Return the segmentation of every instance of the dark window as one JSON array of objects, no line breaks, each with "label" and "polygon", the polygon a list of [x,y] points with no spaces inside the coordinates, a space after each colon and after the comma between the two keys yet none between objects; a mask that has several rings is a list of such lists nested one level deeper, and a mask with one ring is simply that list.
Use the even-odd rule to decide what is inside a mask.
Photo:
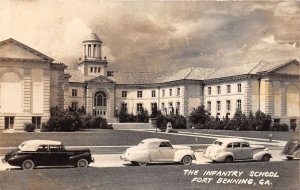
[{"label": "dark window", "polygon": [[154,90],[152,90],[152,97],[156,97],[156,91]]},{"label": "dark window", "polygon": [[217,101],[217,111],[220,111],[221,109],[221,102],[219,101]]},{"label": "dark window", "polygon": [[227,100],[226,103],[227,111],[230,111],[231,109],[231,104],[230,100]]},{"label": "dark window", "polygon": [[74,101],[73,101],[71,106],[73,110],[77,110],[78,106],[78,102]]},{"label": "dark window", "polygon": [[137,91],[137,97],[140,98],[142,97],[142,91]]},{"label": "dark window", "polygon": [[127,97],[127,91],[122,91],[122,97],[125,98]]},{"label": "dark window", "polygon": [[143,107],[142,103],[137,103],[137,112],[138,112],[142,111]]},{"label": "dark window", "polygon": [[232,148],[232,143],[229,143],[227,146],[227,148]]},{"label": "dark window", "polygon": [[180,88],[177,88],[177,96],[180,96]]},{"label": "dark window", "polygon": [[242,143],[236,142],[233,143],[233,148],[240,148],[241,144]]},{"label": "dark window", "polygon": [[162,90],[162,97],[166,96],[165,95],[165,90]]},{"label": "dark window", "polygon": [[240,110],[241,110],[241,100],[237,100],[237,109]]},{"label": "dark window", "polygon": [[217,86],[217,94],[221,94],[221,86]]},{"label": "dark window", "polygon": [[250,146],[247,142],[243,142],[242,144],[242,148],[249,148]]},{"label": "dark window", "polygon": [[208,95],[211,95],[211,87],[208,87]]},{"label": "dark window", "polygon": [[227,85],[227,93],[231,93],[231,85]]},{"label": "dark window", "polygon": [[34,124],[36,129],[40,129],[41,125],[41,117],[32,117],[32,124]]},{"label": "dark window", "polygon": [[72,89],[72,97],[77,97],[77,89]]},{"label": "dark window", "polygon": [[243,91],[241,89],[241,84],[237,84],[238,88],[238,92],[239,92]]},{"label": "dark window", "polygon": [[105,92],[99,91],[95,94],[94,99],[94,106],[106,106],[106,95],[103,93]]},{"label": "dark window", "polygon": [[14,127],[14,117],[8,116],[6,117],[5,118],[5,129],[13,129]]},{"label": "dark window", "polygon": [[207,103],[207,110],[210,111],[211,111],[211,102],[209,100]]},{"label": "dark window", "polygon": [[123,103],[121,104],[122,110],[123,110],[127,112],[127,103]]}]

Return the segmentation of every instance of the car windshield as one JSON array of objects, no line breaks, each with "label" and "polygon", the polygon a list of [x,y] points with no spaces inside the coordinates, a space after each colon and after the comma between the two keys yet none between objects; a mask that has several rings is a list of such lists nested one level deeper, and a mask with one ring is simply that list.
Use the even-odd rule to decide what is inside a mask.
[{"label": "car windshield", "polygon": [[223,144],[223,142],[218,141],[214,141],[214,143],[212,144],[222,146]]},{"label": "car windshield", "polygon": [[20,150],[24,149],[24,148],[26,144],[24,141],[23,143],[21,143],[18,147]]}]

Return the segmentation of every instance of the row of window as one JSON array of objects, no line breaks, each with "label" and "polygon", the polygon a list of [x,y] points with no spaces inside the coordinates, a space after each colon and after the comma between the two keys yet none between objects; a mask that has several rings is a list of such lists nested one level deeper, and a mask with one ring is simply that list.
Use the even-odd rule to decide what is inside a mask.
[{"label": "row of window", "polygon": [[[14,129],[15,117],[13,116],[7,116],[3,119],[5,119],[5,123],[4,125],[5,129]],[[41,117],[39,116],[33,116],[32,119],[32,124],[36,126],[35,127],[36,129],[40,129],[41,125]]]},{"label": "row of window", "polygon": [[[241,84],[237,84],[237,92],[242,92],[242,88]],[[231,93],[231,85],[227,85],[227,93]],[[217,94],[221,94],[221,86],[217,86]],[[208,95],[209,95],[213,94],[211,93],[212,87],[208,87]]]},{"label": "row of window", "polygon": [[[226,110],[229,111],[231,110],[231,102],[230,100],[226,100]],[[217,112],[220,111],[221,111],[221,101],[216,101],[216,108]],[[236,106],[237,105],[236,109],[241,110],[242,104],[241,100],[237,100]],[[211,111],[211,101],[208,101],[207,104],[207,110]]]},{"label": "row of window", "polygon": [[[137,91],[137,96],[138,98],[142,98],[143,96],[143,91]],[[152,90],[151,93],[151,97],[156,97],[156,90]],[[122,97],[125,98],[127,97],[127,91],[122,91]],[[169,89],[169,96],[173,96],[173,89]],[[177,92],[176,95],[179,96],[180,96],[180,88],[177,88]],[[163,89],[162,92],[162,97],[165,97],[165,89]]]},{"label": "row of window", "polygon": [[101,71],[101,67],[90,67],[90,73],[100,73]]},{"label": "row of window", "polygon": [[[176,112],[176,114],[180,113],[180,102],[177,102],[176,105],[175,111],[173,107],[173,102],[170,102],[168,103],[169,113],[175,114]],[[136,104],[137,112],[138,112],[142,111],[143,107],[143,104],[142,103],[138,103]],[[121,109],[127,111],[128,111],[128,104],[126,103],[122,103],[121,105]],[[168,109],[165,107],[165,103],[162,103],[161,106],[161,110],[165,111],[167,113]],[[154,108],[158,106],[155,106],[156,103],[151,103],[151,110],[153,113]]]}]

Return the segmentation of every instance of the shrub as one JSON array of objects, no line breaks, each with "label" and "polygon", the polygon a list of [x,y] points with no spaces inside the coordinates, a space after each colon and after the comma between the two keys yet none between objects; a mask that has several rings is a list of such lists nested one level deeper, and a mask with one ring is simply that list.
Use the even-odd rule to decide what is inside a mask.
[{"label": "shrub", "polygon": [[29,132],[34,132],[35,128],[36,128],[34,124],[30,123],[24,123],[24,131]]},{"label": "shrub", "polygon": [[189,121],[194,124],[203,124],[207,123],[210,118],[209,113],[202,104],[201,106],[200,106],[196,109],[192,111],[189,117]]},{"label": "shrub", "polygon": [[185,129],[187,126],[187,121],[185,117],[181,115],[168,115],[166,116],[162,115],[160,111],[158,113],[157,120],[156,125],[157,123],[157,128],[164,129],[167,127],[167,123],[170,122],[171,122],[173,130],[174,129]]},{"label": "shrub", "polygon": [[256,126],[256,130],[269,131],[270,129],[270,128],[272,121],[270,116],[258,110],[255,114],[255,120],[254,125]]},{"label": "shrub", "polygon": [[154,103],[154,107],[152,108],[150,118],[156,118],[158,116],[157,103]]},{"label": "shrub", "polygon": [[50,132],[54,130],[49,126],[51,125],[49,125],[45,122],[43,122],[41,128],[41,130],[39,131],[44,132]]},{"label": "shrub", "polygon": [[143,108],[142,107],[140,112],[138,112],[137,117],[137,122],[141,122],[148,123],[149,121],[149,114],[147,110]]}]

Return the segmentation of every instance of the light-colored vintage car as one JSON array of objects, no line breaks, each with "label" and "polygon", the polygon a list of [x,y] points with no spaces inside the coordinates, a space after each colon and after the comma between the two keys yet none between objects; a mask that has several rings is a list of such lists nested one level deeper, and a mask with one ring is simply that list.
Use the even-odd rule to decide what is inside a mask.
[{"label": "light-colored vintage car", "polygon": [[125,161],[129,161],[135,165],[145,166],[149,163],[158,162],[166,162],[181,163],[185,165],[190,165],[195,158],[194,152],[191,148],[187,146],[177,145],[172,145],[169,140],[163,139],[153,138],[149,138],[151,139],[146,139],[141,141],[138,145],[128,148],[120,158]]},{"label": "light-colored vintage car", "polygon": [[268,149],[263,146],[258,145],[256,146],[250,146],[250,144],[245,140],[237,138],[222,138],[218,139],[204,151],[204,158],[207,158],[215,162],[224,162],[229,163],[233,162],[237,160],[248,160],[265,161],[269,161],[272,157]]},{"label": "light-colored vintage car", "polygon": [[284,148],[281,153],[283,154],[281,155],[285,155],[288,160],[297,159],[299,159],[300,157],[300,139],[291,139],[291,140],[287,142]]}]

